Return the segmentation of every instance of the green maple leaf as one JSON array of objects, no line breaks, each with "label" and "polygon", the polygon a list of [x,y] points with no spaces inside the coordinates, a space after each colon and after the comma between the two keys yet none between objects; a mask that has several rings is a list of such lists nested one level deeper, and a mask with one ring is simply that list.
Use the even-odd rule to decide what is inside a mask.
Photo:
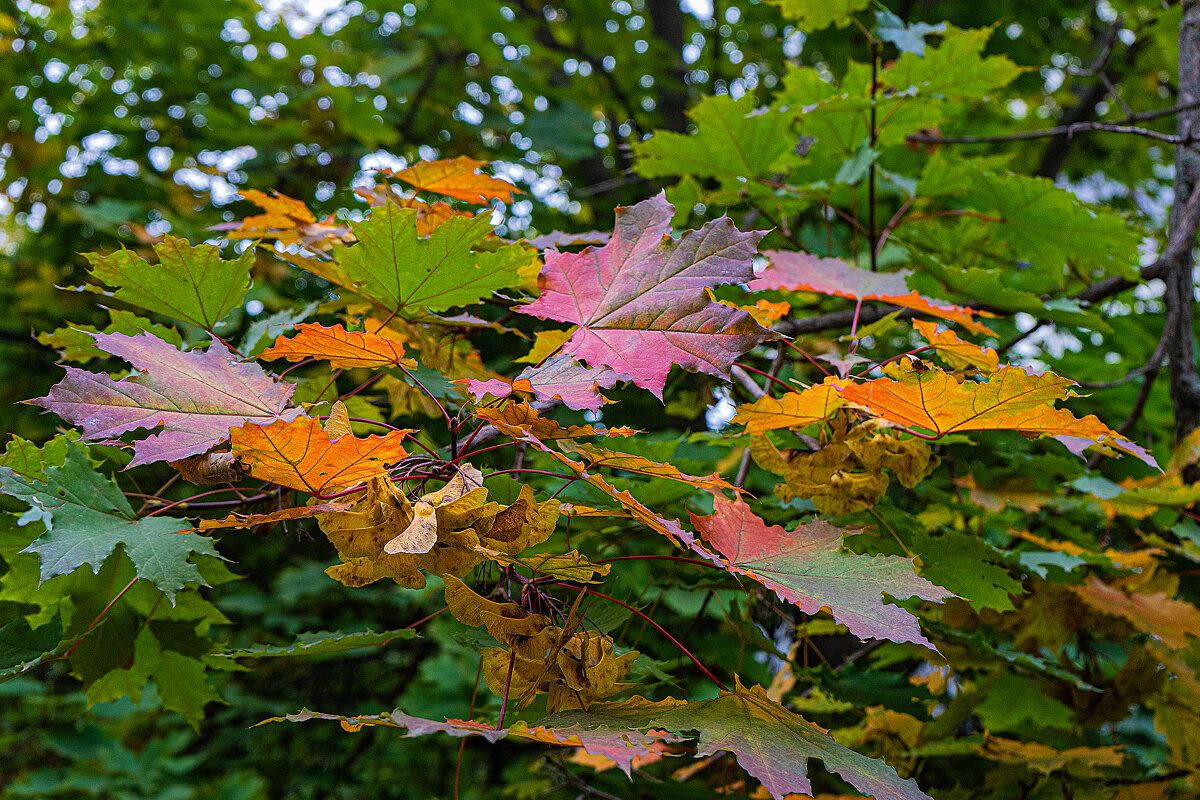
[{"label": "green maple leaf", "polygon": [[[1048,179],[988,170],[964,160],[935,157],[928,162],[919,179],[918,190],[922,194],[959,196],[972,208],[996,218],[999,230],[1003,231],[1003,241],[1008,251],[1004,269],[1011,270],[1011,261],[1027,261],[1042,284],[1019,287],[1039,293],[1063,286],[1063,265],[1067,263],[1102,268],[1106,274],[1134,279],[1137,273],[1136,252],[1142,236],[1118,214],[1101,206],[1084,203],[1071,191],[1058,187]],[[986,224],[974,220],[973,225]]]},{"label": "green maple leaf", "polygon": [[1015,610],[1009,595],[1025,594],[1021,582],[1013,578],[1003,565],[1004,555],[975,536],[955,531],[947,531],[935,537],[922,530],[913,537],[913,548],[921,557],[922,566],[919,572],[931,581],[952,591],[968,601],[975,609],[989,608],[999,611]]},{"label": "green maple leaf", "polygon": [[183,342],[179,332],[172,328],[156,324],[131,312],[117,309],[109,309],[111,321],[102,331],[90,325],[69,325],[48,333],[38,334],[37,341],[60,351],[60,361],[85,363],[95,358],[107,358],[108,354],[96,346],[96,339],[90,334],[101,333],[120,333],[131,336],[147,331],[177,347],[182,347]]},{"label": "green maple leaf", "polygon": [[249,286],[249,272],[255,257],[254,248],[248,248],[235,260],[221,260],[218,246],[205,244],[192,246],[186,240],[168,236],[153,248],[160,262],[153,265],[133,252],[123,249],[108,255],[87,254],[92,276],[114,288],[112,292],[102,292],[114,298],[210,331],[232,310],[240,305]]},{"label": "green maple leaf", "polygon": [[796,138],[789,135],[792,122],[790,115],[770,110],[755,114],[754,96],[748,95],[736,100],[727,95],[705,97],[687,113],[699,129],[693,136],[658,130],[651,139],[634,144],[638,173],[646,177],[658,177],[668,175],[689,175],[715,177],[731,180],[744,179],[769,173],[775,161],[795,146]]},{"label": "green maple leaf", "polygon": [[205,664],[198,658],[208,651],[209,642],[192,632],[192,623],[151,621],[142,627],[133,644],[133,662],[128,668],[110,670],[89,684],[87,695],[90,704],[114,701],[123,697],[139,699],[144,686],[150,680],[155,681],[164,709],[178,712],[197,731],[207,702],[220,702],[221,698],[208,682]]},{"label": "green maple leaf", "polygon": [[335,262],[312,265],[319,275],[390,311],[414,312],[419,309],[439,311],[476,302],[495,291],[523,283],[518,269],[533,262],[534,254],[520,245],[508,245],[486,251],[475,251],[492,229],[488,212],[469,218],[456,217],[442,224],[425,239],[417,234],[417,210],[400,208],[390,203],[374,210],[367,220],[350,224],[358,242],[350,246],[337,244],[331,252]]},{"label": "green maple leaf", "polygon": [[238,649],[215,653],[219,657],[232,659],[334,654],[371,647],[378,647],[394,641],[418,638],[417,632],[410,629],[398,629],[378,632],[367,631],[351,633],[322,631],[299,634],[292,643],[280,646],[260,644]]},{"label": "green maple leaf", "polygon": [[820,30],[834,24],[840,29],[851,23],[851,15],[868,7],[871,0],[769,0],[773,4],[780,8],[782,15],[795,22],[802,29],[809,32]]},{"label": "green maple leaf", "polygon": [[136,567],[138,576],[150,581],[174,603],[175,593],[189,583],[205,583],[199,571],[188,559],[192,554],[218,556],[210,539],[191,533],[177,533],[192,526],[185,521],[159,517],[137,518],[128,502],[114,482],[94,470],[83,451],[72,445],[68,447],[64,465],[45,468],[43,478],[18,474],[10,467],[0,467],[0,491],[25,501],[30,507],[21,522],[42,521],[48,531],[23,550],[40,556],[40,581],[68,573],[88,563],[95,573],[117,545],[122,545]]},{"label": "green maple leaf", "polygon": [[983,56],[982,52],[992,34],[992,28],[964,29],[951,28],[943,34],[941,43],[935,48],[930,48],[922,55],[912,51],[902,53],[893,65],[882,73],[881,82],[899,92],[910,92],[915,89],[919,96],[934,96],[950,98],[969,98],[982,97],[990,91],[1007,85],[1021,73],[1022,69],[1005,56]]}]

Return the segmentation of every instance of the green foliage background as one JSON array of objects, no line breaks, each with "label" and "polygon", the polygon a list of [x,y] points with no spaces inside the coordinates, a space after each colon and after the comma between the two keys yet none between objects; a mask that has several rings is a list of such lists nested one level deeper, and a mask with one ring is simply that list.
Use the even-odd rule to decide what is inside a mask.
[{"label": "green foliage background", "polygon": [[[0,303],[0,415],[8,431],[39,444],[55,434],[56,419],[18,401],[43,395],[62,376],[53,351],[29,337],[70,325],[109,325],[104,299],[60,289],[83,283],[86,253],[136,248],[165,233],[200,242],[216,227],[255,212],[236,192],[277,189],[324,215],[362,212],[350,187],[375,168],[461,154],[483,159],[527,193],[503,211],[502,236],[609,228],[614,210],[667,188],[682,229],[728,213],[744,228],[775,228],[762,247],[845,255],[860,248],[851,224],[825,221],[824,206],[864,214],[866,166],[877,158],[882,222],[916,190],[928,212],[962,207],[1005,216],[1002,234],[968,217],[898,229],[879,263],[921,267],[920,288],[955,302],[986,302],[1008,313],[993,324],[1003,345],[1043,318],[1053,321],[1007,355],[1087,383],[1113,382],[1151,359],[1163,327],[1161,296],[1151,289],[1128,292],[1101,309],[1070,302],[1069,294],[1109,275],[1133,275],[1164,239],[1174,148],[1158,140],[1100,132],[958,145],[905,142],[903,134],[934,127],[943,135],[1006,135],[1173,106],[1180,7],[1112,0],[1094,3],[898,2],[890,10],[906,22],[985,30],[987,55],[1008,57],[1021,71],[980,91],[936,92],[928,107],[906,104],[889,138],[864,145],[860,106],[794,126],[788,111],[868,86],[871,50],[855,26],[807,31],[770,3],[727,0],[682,5],[668,0],[343,3],[324,15],[240,0],[164,4],[147,0],[19,1],[0,16]],[[433,719],[465,716],[476,675],[470,632],[445,615],[400,645],[294,658],[220,659],[208,651],[288,642],[309,631],[399,630],[442,607],[440,588],[405,593],[379,584],[352,592],[325,577],[330,545],[298,525],[222,538],[227,567],[209,558],[202,567],[212,587],[152,633],[208,668],[176,676],[195,696],[170,698],[156,679],[136,703],[115,689],[86,698],[76,677],[83,653],[0,684],[0,797],[451,797],[459,742],[431,737],[410,741],[382,728],[347,734],[331,724],[248,726],[303,706],[350,715],[394,708]],[[1120,783],[1177,777],[1200,746],[1195,710],[1164,722],[1154,709],[1174,702],[1113,618],[1072,623],[1062,586],[1083,580],[1070,557],[1029,548],[995,549],[1015,527],[1095,549],[1167,541],[1180,597],[1195,601],[1196,523],[1166,507],[1142,523],[1106,520],[1086,491],[1147,473],[1130,457],[1090,471],[1059,448],[1012,435],[945,444],[946,471],[845,523],[884,525],[896,539],[856,544],[869,553],[921,552],[958,593],[1002,607],[1019,578],[1046,614],[1026,606],[1018,632],[929,620],[926,629],[960,645],[973,682],[940,716],[927,718],[935,698],[907,681],[913,653],[887,647],[841,671],[806,662],[805,678],[820,690],[795,701],[825,727],[852,727],[868,706],[915,715],[961,739],[988,729],[1033,736],[1053,747],[1126,745],[1125,771],[1056,775],[998,767],[948,742],[916,760],[886,738],[862,746],[912,771],[934,797],[1109,797]],[[779,665],[773,603],[687,570],[629,562],[619,576],[639,603],[724,673],[766,686]],[[709,797],[712,791],[566,767],[532,746],[470,742],[461,766],[460,797],[578,797],[577,777],[616,797]],[[605,422],[649,430],[632,448],[700,475],[738,454],[732,441],[689,441],[729,389],[720,380],[674,373],[665,410],[647,393],[622,389]],[[0,633],[33,654],[47,648],[21,620],[40,611],[69,636],[131,578],[127,561],[112,559],[101,572],[56,579],[52,594],[6,592],[0,603]],[[259,262],[247,305],[227,319],[222,335],[239,341],[256,322],[327,298],[327,283]],[[674,649],[638,631],[639,621],[609,610],[598,622],[644,652],[647,686],[693,698],[713,691]],[[964,474],[981,484],[1049,495],[1038,510],[961,511]],[[1129,436],[1169,460],[1173,412],[1165,389],[1154,392]],[[1115,428],[1128,414],[1142,384],[1133,380],[1072,402]],[[15,518],[5,514],[1,572],[28,568]],[[497,371],[524,351],[486,332],[472,342]],[[861,643],[816,627],[824,659],[837,663]],[[688,491],[653,483],[644,498],[682,508]],[[885,43],[884,72],[929,63]],[[132,598],[118,625],[142,626],[153,598]],[[1047,178],[1104,207],[1095,213],[1027,176]],[[902,327],[878,334],[878,352],[911,347]],[[1108,691],[1093,707],[1077,696],[1076,680]],[[813,315],[846,309],[846,302],[824,297],[805,307]],[[122,656],[91,640],[98,672]],[[747,487],[769,497],[774,478],[754,470]],[[129,458],[114,448],[90,448],[111,469]],[[661,543],[630,538],[621,553],[657,552]],[[809,158],[797,153],[795,134],[818,137]],[[480,697],[477,714],[495,716],[499,700]],[[1166,116],[1143,124],[1168,135],[1175,122]],[[951,62],[934,68],[934,77],[966,74]],[[789,509],[776,502],[767,520],[789,520]],[[822,775],[825,791],[845,786]]]}]

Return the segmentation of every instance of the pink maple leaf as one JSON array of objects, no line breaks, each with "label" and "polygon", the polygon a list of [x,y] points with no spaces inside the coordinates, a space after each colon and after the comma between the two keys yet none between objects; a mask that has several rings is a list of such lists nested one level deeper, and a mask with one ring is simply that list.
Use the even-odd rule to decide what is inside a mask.
[{"label": "pink maple leaf", "polygon": [[577,324],[578,328],[558,354],[574,358],[594,368],[607,366],[660,397],[672,364],[726,378],[735,358],[759,343],[778,336],[756,324],[747,312],[711,302],[705,289],[722,284],[749,282],[753,277],[752,260],[764,232],[741,232],[725,216],[673,240],[669,234],[673,208],[662,194],[632,206],[617,209],[613,236],[607,244],[574,253],[548,251],[541,279],[542,297],[517,311],[542,318]]}]

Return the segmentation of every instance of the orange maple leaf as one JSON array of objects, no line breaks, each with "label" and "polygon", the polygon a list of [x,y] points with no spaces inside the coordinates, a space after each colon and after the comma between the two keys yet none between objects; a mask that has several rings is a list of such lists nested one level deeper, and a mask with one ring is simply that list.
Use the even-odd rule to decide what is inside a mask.
[{"label": "orange maple leaf", "polygon": [[482,204],[493,198],[498,198],[507,203],[512,201],[512,192],[520,192],[511,184],[476,171],[486,163],[463,156],[450,160],[422,161],[391,176],[410,184],[420,190],[474,203]]},{"label": "orange maple leaf", "polygon": [[999,370],[999,356],[996,350],[971,343],[960,339],[954,332],[947,330],[939,332],[936,323],[914,319],[913,326],[929,343],[943,360],[953,368],[959,369],[973,367],[985,374],[990,374]]},{"label": "orange maple leaf", "polygon": [[392,336],[386,337],[370,333],[349,331],[340,325],[327,327],[314,323],[296,324],[297,335],[290,340],[280,336],[272,346],[258,357],[269,361],[284,358],[296,362],[309,357],[327,361],[333,366],[339,368],[379,368],[399,363],[408,368],[415,368],[416,364],[410,359],[404,359],[403,339]]},{"label": "orange maple leaf", "polygon": [[354,486],[382,473],[385,464],[397,461],[407,455],[402,440],[412,431],[392,431],[382,436],[370,436],[361,439],[347,434],[332,440],[317,418],[301,417],[290,423],[281,422],[267,426],[249,424],[231,431],[232,449],[251,477],[315,495],[325,495],[337,489]]},{"label": "orange maple leaf", "polygon": [[1013,430],[1029,436],[1065,437],[1064,444],[1075,450],[1074,442],[1083,441],[1133,454],[1150,465],[1157,466],[1152,456],[1134,443],[1109,428],[1093,415],[1078,419],[1067,410],[1054,407],[1054,401],[1073,396],[1069,389],[1075,382],[1050,373],[1031,374],[1019,367],[1007,366],[1000,369],[985,383],[966,381],[959,383],[950,373],[934,368],[902,374],[901,380],[883,378],[845,386],[841,391],[845,402],[860,405],[874,415],[904,426],[932,431],[937,436],[966,431]]},{"label": "orange maple leaf", "polygon": [[798,392],[790,392],[777,399],[766,394],[753,403],[740,406],[732,422],[745,424],[747,433],[756,434],[775,429],[786,428],[801,428],[825,420],[845,403],[837,387],[845,383],[840,380],[831,378],[820,384],[808,387]]}]

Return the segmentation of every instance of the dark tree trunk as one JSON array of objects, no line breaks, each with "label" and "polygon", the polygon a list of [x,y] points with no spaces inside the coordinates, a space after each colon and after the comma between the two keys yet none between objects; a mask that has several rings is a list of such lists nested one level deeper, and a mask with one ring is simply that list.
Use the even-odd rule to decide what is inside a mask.
[{"label": "dark tree trunk", "polygon": [[[1200,379],[1198,375],[1193,339],[1194,286],[1193,277],[1193,248],[1197,224],[1195,203],[1188,203],[1200,181],[1200,144],[1190,138],[1200,132],[1200,109],[1192,108],[1177,116],[1177,133],[1185,140],[1177,146],[1175,156],[1174,198],[1170,218],[1171,236],[1186,235],[1186,244],[1170,262],[1165,278],[1170,369],[1170,393],[1175,415],[1175,435],[1177,442],[1200,425]],[[1177,103],[1185,106],[1200,100],[1200,0],[1189,0],[1185,3],[1179,34],[1179,87]]]},{"label": "dark tree trunk", "polygon": [[655,76],[659,83],[657,102],[666,129],[681,132],[685,130],[687,125],[686,111],[687,99],[685,88],[685,66],[682,60],[684,17],[680,0],[648,0],[647,7],[654,33],[671,51],[672,59],[664,75]]}]

